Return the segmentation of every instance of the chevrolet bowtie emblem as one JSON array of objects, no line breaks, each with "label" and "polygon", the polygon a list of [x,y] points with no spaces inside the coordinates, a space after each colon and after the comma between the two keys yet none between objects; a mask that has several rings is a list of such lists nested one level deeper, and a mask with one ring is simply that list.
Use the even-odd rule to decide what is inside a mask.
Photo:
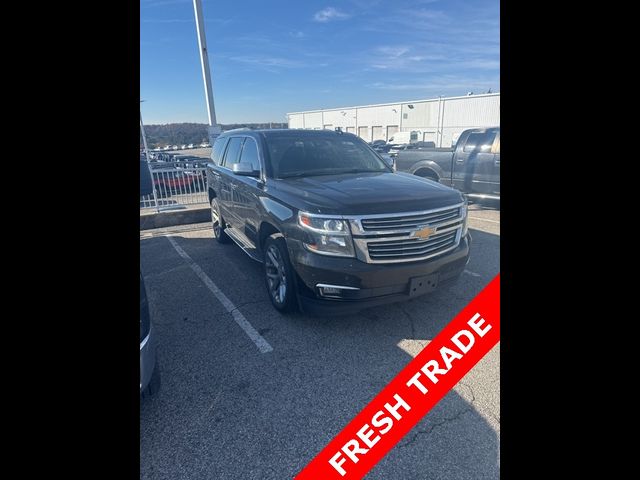
[{"label": "chevrolet bowtie emblem", "polygon": [[413,236],[416,237],[423,239],[426,239],[436,232],[436,227],[431,227],[427,226],[425,227],[420,229],[414,232]]}]

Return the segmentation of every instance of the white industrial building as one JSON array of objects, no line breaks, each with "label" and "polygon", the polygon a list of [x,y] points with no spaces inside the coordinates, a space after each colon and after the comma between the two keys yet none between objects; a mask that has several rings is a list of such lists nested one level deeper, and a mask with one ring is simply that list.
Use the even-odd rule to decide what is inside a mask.
[{"label": "white industrial building", "polygon": [[417,132],[413,139],[434,142],[439,147],[448,147],[454,144],[462,131],[469,128],[500,126],[500,93],[492,93],[455,97],[442,97],[431,99],[372,105],[317,110],[302,112],[287,113],[289,128],[318,129],[335,129],[340,126],[344,131],[356,134],[366,141],[371,141],[381,139],[387,141],[398,131]]}]

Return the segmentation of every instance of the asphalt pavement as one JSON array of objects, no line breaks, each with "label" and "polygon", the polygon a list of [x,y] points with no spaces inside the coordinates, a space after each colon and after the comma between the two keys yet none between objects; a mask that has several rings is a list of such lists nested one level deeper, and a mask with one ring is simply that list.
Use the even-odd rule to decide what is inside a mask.
[{"label": "asphalt pavement", "polygon": [[[470,206],[470,230],[473,238],[471,260],[456,285],[407,302],[370,309],[348,317],[322,318],[299,315],[283,316],[270,306],[260,265],[249,258],[234,244],[220,245],[212,238],[209,223],[140,232],[141,268],[145,279],[156,336],[163,387],[158,395],[140,402],[140,478],[151,479],[291,479],[499,272],[500,208]],[[367,479],[499,479],[500,388],[498,343],[368,475]],[[272,349],[264,353],[246,331],[243,318]]]}]

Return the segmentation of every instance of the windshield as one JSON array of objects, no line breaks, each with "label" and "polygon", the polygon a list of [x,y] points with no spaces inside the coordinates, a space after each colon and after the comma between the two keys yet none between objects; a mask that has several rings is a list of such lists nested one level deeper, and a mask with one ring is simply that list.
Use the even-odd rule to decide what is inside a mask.
[{"label": "windshield", "polygon": [[361,141],[357,138],[346,136],[298,136],[289,135],[278,137],[272,137],[267,139],[273,175],[276,178],[298,177],[324,175],[335,175],[344,173],[386,172],[390,171],[384,162]]}]

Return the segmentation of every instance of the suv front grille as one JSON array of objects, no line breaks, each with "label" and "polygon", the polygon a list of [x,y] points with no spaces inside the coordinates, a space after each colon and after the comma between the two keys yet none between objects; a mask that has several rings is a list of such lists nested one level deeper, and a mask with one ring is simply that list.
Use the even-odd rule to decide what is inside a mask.
[{"label": "suv front grille", "polygon": [[[377,215],[357,217],[352,217],[351,224],[357,257],[368,263],[395,263],[417,261],[437,256],[457,247],[460,242],[464,222],[465,208],[463,203],[455,205],[427,211],[413,212],[407,212],[399,214]],[[427,238],[422,238],[421,234],[427,227],[434,230]]]},{"label": "suv front grille", "polygon": [[427,254],[434,255],[446,250],[456,243],[457,229],[440,234],[435,234],[425,240],[417,238],[410,238],[398,240],[368,243],[368,251],[370,259],[375,260],[398,259],[412,259],[419,258]]},{"label": "suv front grille", "polygon": [[450,220],[455,219],[460,216],[460,207],[456,207],[436,212],[416,214],[405,214],[401,216],[393,216],[378,218],[363,218],[361,222],[364,231],[379,231],[405,229],[415,229],[421,226],[441,223]]}]

